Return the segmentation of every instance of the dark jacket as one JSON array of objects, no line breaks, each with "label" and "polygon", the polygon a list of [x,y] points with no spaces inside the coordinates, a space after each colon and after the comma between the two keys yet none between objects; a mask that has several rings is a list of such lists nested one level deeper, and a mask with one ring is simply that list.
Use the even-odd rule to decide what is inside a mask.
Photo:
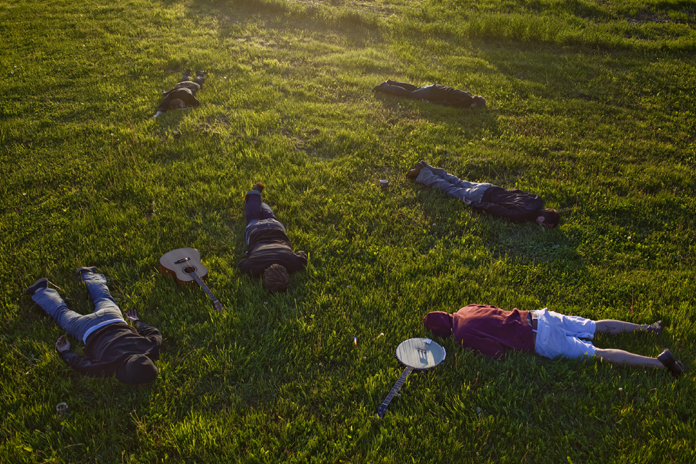
[{"label": "dark jacket", "polygon": [[[182,100],[186,105],[188,107],[196,107],[200,106],[200,102],[195,97],[196,92],[200,88],[199,85],[193,82],[181,82],[172,90],[163,94],[164,98],[157,109],[158,112],[165,112],[169,110],[169,105],[173,100],[178,99]],[[195,86],[195,90],[191,89]]]},{"label": "dark jacket", "polygon": [[396,95],[416,100],[423,100],[432,103],[447,106],[451,106],[463,108],[470,108],[474,103],[478,106],[485,106],[486,101],[483,97],[473,95],[469,92],[460,90],[439,84],[418,87],[412,84],[388,80],[374,87],[373,91]]},{"label": "dark jacket", "polygon": [[541,214],[544,207],[543,199],[537,195],[519,190],[507,190],[497,186],[492,186],[485,190],[480,203],[471,203],[470,206],[480,212],[485,212],[494,216],[506,218],[515,222],[533,221]]},{"label": "dark jacket", "polygon": [[439,84],[435,84],[428,87],[429,91],[426,97],[419,95],[417,98],[426,100],[432,103],[448,106],[460,107],[465,108],[469,108],[473,101],[473,96],[471,93]]},{"label": "dark jacket", "polygon": [[290,274],[300,271],[307,265],[307,255],[304,251],[294,252],[290,241],[285,232],[279,227],[274,227],[269,223],[269,227],[256,231],[252,231],[249,238],[247,257],[239,262],[239,267],[240,271],[251,275],[258,278],[267,268],[273,264],[279,264],[285,267]]},{"label": "dark jacket", "polygon": [[143,355],[153,361],[159,357],[159,349],[162,342],[162,337],[159,330],[139,321],[135,323],[137,330],[126,323],[115,323],[107,325],[97,330],[88,336],[85,351],[86,357],[67,351],[60,353],[61,358],[69,365],[82,374],[90,376],[106,376],[117,374],[117,379],[131,383],[143,383],[126,378],[124,366],[134,355]]}]

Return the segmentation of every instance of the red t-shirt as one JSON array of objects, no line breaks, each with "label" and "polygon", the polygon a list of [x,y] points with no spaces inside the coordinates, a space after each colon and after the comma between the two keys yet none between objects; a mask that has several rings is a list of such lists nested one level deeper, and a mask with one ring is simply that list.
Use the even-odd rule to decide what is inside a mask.
[{"label": "red t-shirt", "polygon": [[463,347],[472,349],[488,357],[498,358],[504,354],[506,348],[528,352],[534,352],[535,337],[532,328],[527,322],[528,311],[522,311],[515,309],[508,311],[489,305],[468,305],[453,314],[453,331],[456,342]]}]

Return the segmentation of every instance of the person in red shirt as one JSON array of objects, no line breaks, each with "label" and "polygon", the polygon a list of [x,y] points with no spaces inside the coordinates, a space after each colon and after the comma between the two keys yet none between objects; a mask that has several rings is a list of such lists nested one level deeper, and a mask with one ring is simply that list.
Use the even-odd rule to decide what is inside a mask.
[{"label": "person in red shirt", "polygon": [[575,316],[567,316],[544,309],[537,311],[522,311],[515,309],[508,311],[489,305],[468,305],[453,314],[440,311],[430,312],[423,319],[423,325],[437,336],[446,338],[453,334],[457,344],[493,358],[500,358],[509,349],[531,353],[535,352],[547,358],[554,358],[560,356],[571,358],[580,358],[584,356],[597,356],[604,360],[614,364],[660,368],[666,368],[677,378],[683,370],[670,351],[666,350],[655,358],[643,356],[617,349],[598,349],[589,341],[582,339],[593,339],[595,332],[615,334],[640,331],[660,333],[663,327],[662,320],[649,325],[643,325],[614,320],[605,320],[595,321]]}]

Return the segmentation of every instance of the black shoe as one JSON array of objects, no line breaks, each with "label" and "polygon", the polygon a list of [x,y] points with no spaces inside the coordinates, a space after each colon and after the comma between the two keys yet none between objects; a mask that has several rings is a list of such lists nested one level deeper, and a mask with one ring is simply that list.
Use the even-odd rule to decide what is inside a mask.
[{"label": "black shoe", "polygon": [[660,334],[663,329],[664,325],[663,321],[661,320],[660,320],[648,326],[646,330],[651,333],[653,333]]},{"label": "black shoe", "polygon": [[200,87],[201,91],[203,89],[203,85],[208,73],[204,71],[196,71],[196,76],[193,80],[193,82],[197,83]]},{"label": "black shoe", "polygon": [[82,277],[83,273],[83,272],[96,273],[97,271],[97,267],[93,266],[91,267],[81,267],[76,270],[77,275],[81,277]]},{"label": "black shoe", "polygon": [[48,279],[46,278],[39,278],[35,283],[28,287],[25,290],[27,294],[33,295],[39,290],[45,290],[47,287],[48,283]]},{"label": "black shoe", "polygon": [[383,82],[373,88],[372,91],[372,92],[383,91],[384,87],[385,87],[389,85],[387,82]]},{"label": "black shoe", "polygon": [[668,348],[660,354],[657,358],[671,373],[674,377],[678,377],[682,374],[683,370],[682,366],[678,363]]},{"label": "black shoe", "polygon": [[412,179],[416,179],[419,174],[426,165],[425,161],[421,160],[414,167],[414,168],[409,171],[406,175],[407,178]]},{"label": "black shoe", "polygon": [[261,193],[265,187],[265,185],[261,183],[256,183],[252,188],[252,190],[259,191],[257,192]]}]

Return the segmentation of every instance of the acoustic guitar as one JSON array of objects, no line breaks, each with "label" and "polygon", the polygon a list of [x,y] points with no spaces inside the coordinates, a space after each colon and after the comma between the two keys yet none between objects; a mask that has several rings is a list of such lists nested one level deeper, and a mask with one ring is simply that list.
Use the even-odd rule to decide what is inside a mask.
[{"label": "acoustic guitar", "polygon": [[377,413],[380,418],[383,418],[387,411],[389,404],[401,388],[412,371],[430,369],[440,364],[446,358],[446,350],[439,344],[429,339],[423,338],[413,338],[403,342],[397,347],[396,356],[402,365],[406,366],[401,375],[383,402],[379,407]]},{"label": "acoustic guitar", "polygon": [[189,285],[195,281],[203,290],[213,302],[215,309],[219,311],[224,311],[224,307],[207,286],[204,282],[208,275],[208,269],[200,262],[200,254],[197,249],[189,248],[180,248],[167,253],[160,258],[160,270],[163,274],[173,276],[179,285]]}]

